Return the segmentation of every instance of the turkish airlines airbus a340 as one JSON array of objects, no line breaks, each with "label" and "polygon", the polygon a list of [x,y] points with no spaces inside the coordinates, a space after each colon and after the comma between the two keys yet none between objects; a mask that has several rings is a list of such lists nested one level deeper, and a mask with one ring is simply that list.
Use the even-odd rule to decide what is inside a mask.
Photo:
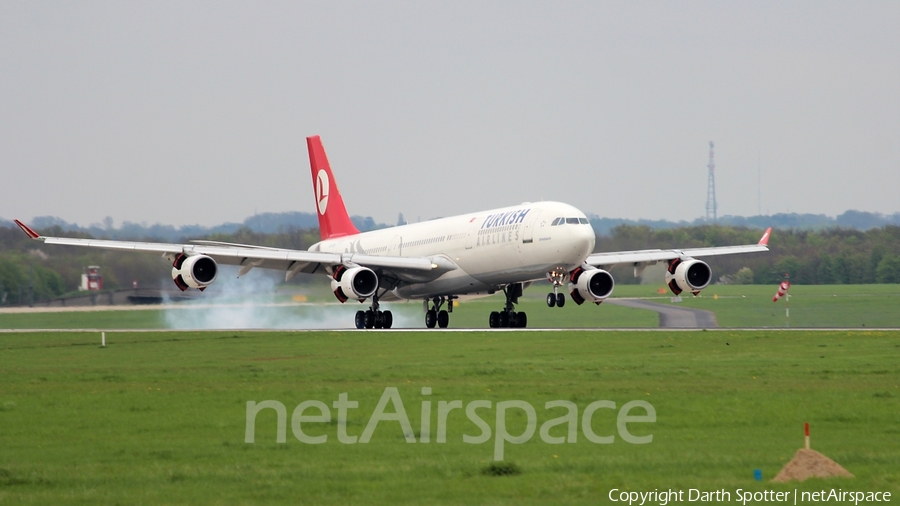
[{"label": "turkish airlines airbus a340", "polygon": [[331,288],[339,302],[371,300],[369,310],[355,312],[356,328],[391,328],[392,312],[380,310],[381,301],[416,299],[424,301],[426,327],[447,327],[455,299],[490,295],[502,290],[507,300],[502,310],[490,313],[489,327],[526,327],[527,315],[514,309],[523,291],[535,281],[549,279],[554,291],[546,296],[548,307],[562,307],[566,300],[563,285],[576,305],[591,302],[599,304],[612,294],[615,282],[606,268],[618,264],[631,264],[638,276],[645,266],[667,261],[666,283],[676,295],[685,291],[697,294],[710,283],[713,275],[708,264],[694,257],[766,251],[771,229],[767,230],[758,244],[703,248],[594,253],[595,234],[585,215],[573,206],[557,202],[536,202],[360,233],[350,220],[319,136],[307,137],[312,178],[322,240],[305,251],[196,240],[190,245],[44,237],[16,219],[17,225],[32,238],[50,244],[160,253],[172,264],[172,279],[181,290],[192,288],[204,289],[216,280],[219,264],[240,266],[238,278],[255,267],[282,270],[287,281],[299,273],[322,274],[331,278]]}]

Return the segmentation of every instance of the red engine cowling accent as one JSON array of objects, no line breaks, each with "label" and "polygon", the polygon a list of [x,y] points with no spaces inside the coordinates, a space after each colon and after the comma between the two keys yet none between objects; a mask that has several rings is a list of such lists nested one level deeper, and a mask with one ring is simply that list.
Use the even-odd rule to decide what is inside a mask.
[{"label": "red engine cowling accent", "polygon": [[333,270],[331,286],[333,292],[338,300],[343,303],[351,298],[355,298],[361,302],[374,295],[378,288],[378,278],[376,273],[370,269],[365,267],[356,267],[348,268],[342,265]]},{"label": "red engine cowling accent", "polygon": [[675,295],[679,295],[684,291],[689,291],[696,295],[710,283],[712,278],[712,273],[710,267],[705,262],[691,258],[678,258],[671,261],[667,269],[666,278],[666,283],[670,289]]},{"label": "red engine cowling accent", "polygon": [[203,290],[215,281],[218,269],[215,260],[208,256],[204,255],[198,255],[188,256],[183,253],[179,253],[175,258],[173,262],[172,277],[177,287],[183,291],[190,287],[197,288]]},{"label": "red engine cowling accent", "polygon": [[569,285],[571,298],[576,304],[581,305],[586,301],[590,301],[600,305],[613,291],[615,284],[614,280],[611,274],[604,270],[598,269],[586,270],[580,267],[573,270],[570,274],[570,283]]}]

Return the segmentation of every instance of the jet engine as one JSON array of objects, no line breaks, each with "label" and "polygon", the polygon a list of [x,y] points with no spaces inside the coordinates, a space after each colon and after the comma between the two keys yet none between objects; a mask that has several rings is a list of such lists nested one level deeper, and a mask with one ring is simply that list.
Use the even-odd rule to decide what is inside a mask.
[{"label": "jet engine", "polygon": [[180,253],[174,259],[172,271],[172,276],[176,286],[183,291],[190,287],[197,288],[202,291],[209,285],[215,281],[218,269],[217,264],[213,258],[205,255],[196,255],[190,256]]},{"label": "jet engine", "polygon": [[374,295],[379,285],[377,274],[371,269],[364,267],[355,267],[349,268],[342,265],[336,268],[332,276],[331,288],[338,300],[342,303],[346,302],[349,298],[355,298],[361,302]]},{"label": "jet engine", "polygon": [[576,304],[580,305],[587,301],[591,301],[598,305],[612,293],[615,285],[614,279],[610,273],[601,269],[596,269],[586,270],[580,267],[571,272],[569,285],[571,298]]},{"label": "jet engine", "polygon": [[711,268],[705,262],[691,258],[682,259],[676,258],[669,263],[665,279],[668,286],[675,295],[679,295],[684,291],[689,291],[696,295],[709,284],[712,278]]}]

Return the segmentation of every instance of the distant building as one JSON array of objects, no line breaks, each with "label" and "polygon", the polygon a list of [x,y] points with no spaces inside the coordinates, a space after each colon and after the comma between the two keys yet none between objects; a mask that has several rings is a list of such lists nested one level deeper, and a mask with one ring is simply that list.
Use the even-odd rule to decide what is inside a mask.
[{"label": "distant building", "polygon": [[81,278],[81,284],[79,287],[79,291],[101,291],[103,288],[103,282],[102,277],[99,272],[100,268],[99,266],[89,266],[85,268]]}]

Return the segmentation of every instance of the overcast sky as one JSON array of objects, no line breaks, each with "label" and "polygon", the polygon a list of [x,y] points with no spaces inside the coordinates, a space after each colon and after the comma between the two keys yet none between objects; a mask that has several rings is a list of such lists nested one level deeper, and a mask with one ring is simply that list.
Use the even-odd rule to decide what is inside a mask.
[{"label": "overcast sky", "polygon": [[[53,215],[84,225],[104,220],[210,225],[241,220],[257,212],[315,211],[304,136],[321,135],[349,212],[393,224],[401,211],[410,221],[538,200],[559,200],[604,217],[691,220],[706,214],[708,142],[714,140],[719,216],[787,212],[839,214],[849,209],[885,213],[900,212],[900,2],[829,1],[601,2],[394,2],[3,2],[0,13],[0,218]],[[758,165],[761,169],[761,202],[758,198]]]}]

